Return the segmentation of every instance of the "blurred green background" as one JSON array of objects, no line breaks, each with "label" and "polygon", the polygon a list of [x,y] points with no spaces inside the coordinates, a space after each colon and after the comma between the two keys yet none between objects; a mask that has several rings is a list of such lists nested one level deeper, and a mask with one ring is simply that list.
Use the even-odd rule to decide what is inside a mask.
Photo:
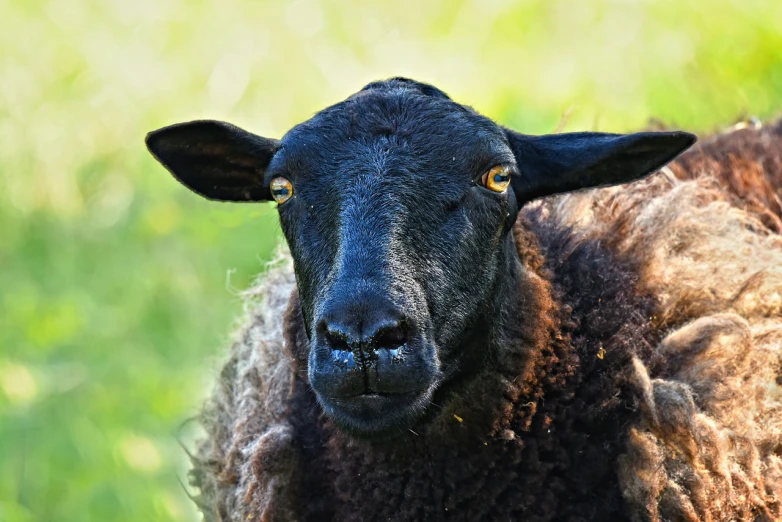
[{"label": "blurred green background", "polygon": [[144,151],[145,132],[175,122],[199,118],[225,119],[271,138],[372,80],[400,74],[428,81],[504,123],[529,133],[575,130],[625,131],[648,126],[650,119],[702,133],[754,114],[765,120],[782,111],[782,4],[779,0],[627,1],[398,0],[384,3],[331,1],[79,0],[0,0],[0,521],[192,521],[198,518],[178,480],[186,481],[187,462],[176,438],[190,440],[198,433],[185,421],[196,413],[209,388],[241,302],[237,292],[248,285],[270,257],[280,236],[273,205],[210,204],[182,188]]}]

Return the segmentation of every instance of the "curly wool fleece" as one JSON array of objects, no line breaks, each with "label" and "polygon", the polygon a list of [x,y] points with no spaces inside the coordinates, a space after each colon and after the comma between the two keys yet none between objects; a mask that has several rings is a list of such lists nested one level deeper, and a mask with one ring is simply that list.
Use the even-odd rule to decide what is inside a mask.
[{"label": "curly wool fleece", "polygon": [[[745,129],[704,141],[660,173],[634,184],[549,198],[523,209],[513,234],[530,275],[523,289],[530,313],[509,343],[507,361],[493,373],[466,385],[430,426],[387,443],[355,441],[333,428],[320,411],[292,354],[305,348],[291,264],[287,255],[248,292],[248,315],[200,419],[207,433],[193,457],[192,483],[201,491],[196,499],[207,520],[233,521],[322,520],[499,520],[782,521],[782,238],[779,234],[782,189],[782,125],[760,129]],[[514,355],[515,345],[536,346],[538,355],[520,366]]]}]

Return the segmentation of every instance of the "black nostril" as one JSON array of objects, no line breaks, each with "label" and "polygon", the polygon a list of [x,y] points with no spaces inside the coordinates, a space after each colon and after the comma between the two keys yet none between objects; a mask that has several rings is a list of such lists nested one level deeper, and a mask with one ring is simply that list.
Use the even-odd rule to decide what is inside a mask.
[{"label": "black nostril", "polygon": [[342,332],[338,330],[329,330],[331,329],[325,331],[325,339],[327,343],[332,350],[342,350],[347,351],[351,350],[349,342],[348,336]]},{"label": "black nostril", "polygon": [[406,325],[402,321],[394,324],[379,327],[371,338],[371,345],[377,349],[396,349],[406,344],[408,340],[408,333]]},{"label": "black nostril", "polygon": [[335,325],[330,325],[325,321],[321,321],[318,326],[318,330],[327,345],[333,350],[339,350],[350,351],[349,337],[348,334]]}]

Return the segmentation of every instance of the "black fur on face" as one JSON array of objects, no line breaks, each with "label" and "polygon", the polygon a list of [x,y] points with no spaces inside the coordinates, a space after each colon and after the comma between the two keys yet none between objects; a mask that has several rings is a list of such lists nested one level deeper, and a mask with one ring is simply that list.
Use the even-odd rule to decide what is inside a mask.
[{"label": "black fur on face", "polygon": [[[356,436],[387,436],[414,424],[426,415],[434,392],[456,379],[477,373],[486,363],[502,318],[524,313],[523,304],[514,298],[520,265],[510,230],[521,205],[535,198],[572,190],[635,181],[665,164],[694,142],[694,136],[682,132],[624,134],[578,133],[535,137],[515,133],[455,102],[437,88],[410,80],[398,78],[373,84],[292,129],[279,141],[259,137],[222,122],[196,121],[151,132],[146,141],[152,153],[186,186],[211,199],[238,201],[271,199],[270,182],[281,177],[292,183],[292,196],[278,206],[281,224],[293,257],[303,319],[310,345],[305,361],[309,381],[324,411],[339,425]],[[511,175],[511,187],[500,193],[485,187],[484,174],[498,166]]]}]

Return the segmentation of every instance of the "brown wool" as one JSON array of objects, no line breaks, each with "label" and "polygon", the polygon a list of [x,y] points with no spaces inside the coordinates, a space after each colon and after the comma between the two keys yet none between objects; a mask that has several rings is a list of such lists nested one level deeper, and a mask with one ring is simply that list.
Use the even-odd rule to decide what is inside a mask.
[{"label": "brown wool", "polygon": [[[531,318],[522,319],[495,371],[470,384],[428,427],[409,435],[401,449],[354,441],[333,429],[314,404],[300,360],[306,347],[291,263],[287,253],[248,293],[247,315],[200,419],[207,433],[194,454],[191,482],[200,492],[196,499],[207,521],[314,520],[320,512],[340,520],[574,520],[782,521],[782,234],[782,123],[759,129],[743,129],[704,140],[663,171],[634,184],[553,197],[524,207],[513,233],[526,270],[523,291]],[[485,427],[481,438],[463,438],[463,431]],[[602,436],[578,434],[576,426],[587,426]],[[313,501],[302,506],[302,491]]]}]

